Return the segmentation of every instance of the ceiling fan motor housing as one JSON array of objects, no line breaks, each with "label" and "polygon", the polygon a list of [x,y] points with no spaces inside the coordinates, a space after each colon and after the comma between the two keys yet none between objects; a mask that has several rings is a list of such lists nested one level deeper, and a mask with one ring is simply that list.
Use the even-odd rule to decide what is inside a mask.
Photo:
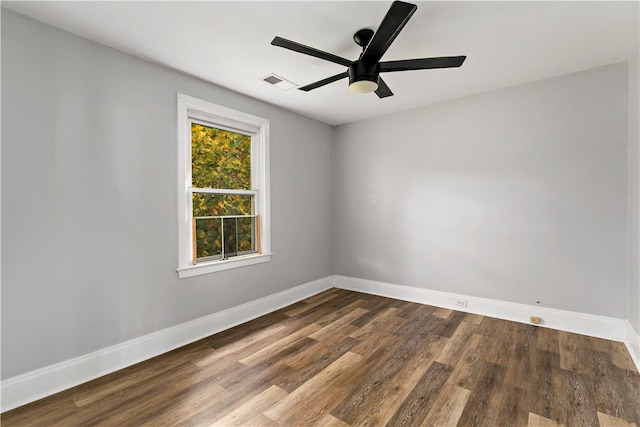
[{"label": "ceiling fan motor housing", "polygon": [[379,63],[368,64],[360,60],[354,62],[350,65],[348,70],[349,78],[349,83],[350,85],[356,82],[364,80],[373,82],[378,83],[379,71]]}]

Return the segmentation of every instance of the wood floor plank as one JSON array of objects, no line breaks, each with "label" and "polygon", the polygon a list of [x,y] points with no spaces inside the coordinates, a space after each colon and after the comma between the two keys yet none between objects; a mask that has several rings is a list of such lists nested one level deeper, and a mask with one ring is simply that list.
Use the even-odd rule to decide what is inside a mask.
[{"label": "wood floor plank", "polygon": [[637,427],[637,424],[632,422],[615,417],[598,411],[597,415],[599,422],[600,427]]},{"label": "wood floor plank", "polygon": [[501,334],[498,336],[491,337],[493,342],[493,351],[489,353],[490,355],[486,360],[492,363],[507,367],[511,362],[515,361],[515,352],[519,340],[522,336],[516,332],[516,324],[509,322],[511,323],[503,323],[504,327]]},{"label": "wood floor plank", "polygon": [[530,397],[525,389],[509,383],[505,381],[502,385],[500,393],[502,397],[499,402],[494,403],[498,408],[498,412],[496,420],[496,425],[503,426],[525,426],[528,422],[528,401]]},{"label": "wood floor plank", "polygon": [[480,324],[476,332],[481,335],[488,336],[498,336],[502,334],[504,330],[508,327],[507,321],[485,316]]},{"label": "wood floor plank", "polygon": [[369,322],[363,325],[355,332],[350,333],[349,336],[365,343],[372,339],[374,337],[393,333],[396,330],[408,322],[407,320],[394,314],[399,310],[391,308],[380,313],[376,316],[371,318]]},{"label": "wood floor plank", "polygon": [[56,426],[195,426],[220,425],[267,426],[362,426],[366,425],[457,426],[640,426],[640,376],[624,345],[616,342],[462,312],[339,289],[333,289],[173,351],[0,415],[3,427]]},{"label": "wood floor plank", "polygon": [[307,299],[300,303],[296,304],[290,309],[283,313],[288,316],[293,317],[313,309],[318,306],[330,300],[337,298],[339,295],[335,292],[328,292],[326,293],[322,293],[315,296]]},{"label": "wood floor plank", "polygon": [[[625,369],[617,369],[615,375],[616,381],[618,381],[618,386],[624,395],[625,399],[623,404],[625,408],[625,412],[632,415],[627,418],[640,426],[640,404],[636,404],[640,401],[640,375],[637,370],[633,371]],[[598,382],[595,382],[595,387],[599,386]]]},{"label": "wood floor plank", "polygon": [[515,325],[516,330],[518,334],[520,334],[536,338],[538,333],[540,329],[542,329],[540,325],[528,324],[513,322]]},{"label": "wood floor plank", "polygon": [[607,354],[588,349],[584,349],[583,354],[588,355],[588,362],[583,362],[586,364],[590,362],[590,366],[594,366],[594,390],[596,406],[598,411],[623,419],[628,420],[640,425],[640,389],[640,376],[637,372],[633,372],[618,368],[613,363]]},{"label": "wood floor plank", "polygon": [[316,331],[308,335],[311,338],[320,341],[336,334],[337,330],[346,326],[351,329],[345,329],[346,332],[341,335],[348,335],[354,330],[358,329],[354,326],[348,324],[357,319],[368,312],[368,310],[358,307],[336,320]]},{"label": "wood floor plank", "polygon": [[449,384],[443,386],[441,391],[434,403],[422,422],[421,427],[448,427],[458,425],[460,417],[468,399],[470,392],[469,390]]},{"label": "wood floor plank", "polygon": [[[199,370],[195,365],[187,363],[175,366],[174,368],[149,377],[138,377],[138,381],[129,387],[119,390],[85,406],[79,408],[78,414],[75,418],[77,423],[83,425],[98,425],[114,418],[114,413],[118,414],[117,419],[127,419],[139,410],[148,410],[153,409],[154,405],[162,400],[156,400],[156,396],[162,396],[164,392],[172,393],[176,391],[172,384],[188,377],[188,384],[184,384],[186,388],[194,388],[193,375],[199,374]],[[76,400],[82,400],[79,395]]]},{"label": "wood floor plank", "polygon": [[448,381],[452,384],[470,390],[474,388],[474,384],[476,384],[479,373],[478,367],[484,360],[482,356],[481,350],[484,337],[474,333],[468,341],[465,348],[458,361]]},{"label": "wood floor plank", "polygon": [[509,349],[510,359],[500,359],[500,364],[507,368],[505,379],[506,383],[513,385],[517,387],[521,387],[531,381],[531,371],[536,349],[536,337],[526,334],[515,333]]},{"label": "wood floor plank", "polygon": [[[247,367],[239,363],[237,364],[243,368],[232,374],[226,375],[220,381],[213,380],[214,384],[222,386],[225,391],[224,398],[219,399],[215,398],[208,401],[206,405],[196,412],[191,413],[182,423],[186,425],[195,426],[206,425],[221,417],[225,416],[232,411],[241,406],[260,393],[266,390],[273,385],[274,380],[282,376],[291,374],[292,369],[285,365],[279,363],[263,366],[259,365]],[[225,388],[224,380],[230,383]]]},{"label": "wood floor plank", "polygon": [[[419,345],[418,352],[411,356],[407,353],[408,360],[402,367],[381,390],[383,393],[376,393],[378,402],[374,410],[367,411],[366,415],[363,414],[355,420],[355,425],[386,425],[390,424],[390,420],[407,398],[416,385],[432,365],[434,356],[442,349],[446,341],[444,338],[437,336],[428,336],[426,341]],[[450,372],[449,367],[447,367],[447,376]]]},{"label": "wood floor plank", "polygon": [[210,425],[214,426],[243,426],[269,408],[284,398],[288,393],[277,386],[273,385],[266,390],[235,409],[223,417],[216,420]]},{"label": "wood floor plank", "polygon": [[567,424],[573,426],[573,425],[584,426],[591,426],[598,425],[598,420],[594,392],[593,378],[589,376],[576,372],[567,372],[566,386],[567,406],[572,409],[567,411]]},{"label": "wood floor plank", "polygon": [[235,342],[253,334],[257,331],[261,331],[274,326],[288,326],[293,320],[282,312],[287,308],[265,315],[210,336],[200,341],[214,348],[220,349],[229,344]]},{"label": "wood floor plank", "polygon": [[92,409],[101,407],[101,411],[94,416],[84,421],[83,425],[87,426],[108,425],[141,425],[161,415],[171,407],[175,407],[181,401],[180,396],[198,394],[209,393],[209,386],[194,385],[190,377],[196,371],[184,369],[178,375],[172,374],[171,379],[148,390],[144,393],[131,397],[117,406],[117,410],[106,405],[92,405]]},{"label": "wood floor plank", "polygon": [[[324,310],[323,315],[317,317],[316,323],[322,327],[324,327],[336,321],[339,321],[342,317],[347,316],[355,310],[360,309],[365,305],[366,305],[366,301],[361,298],[357,298],[352,295],[346,296],[351,299],[351,303],[345,305],[336,303],[332,306],[340,307],[334,310]],[[315,316],[317,313],[310,313],[309,316]]]},{"label": "wood floor plank", "polygon": [[553,420],[531,412],[529,414],[527,427],[564,427],[565,424],[561,424]]},{"label": "wood floor plank", "polygon": [[397,339],[392,339],[388,337],[384,340],[378,340],[378,346],[371,346],[372,352],[367,354],[367,357],[361,356],[367,367],[367,375],[356,379],[349,389],[346,397],[331,411],[332,415],[349,424],[353,423],[355,418],[359,415],[365,402],[377,403],[379,401],[369,398],[371,394],[375,393],[377,389],[381,388],[385,380],[389,377],[389,372],[385,370],[388,358],[396,355],[402,345],[402,341]]},{"label": "wood floor plank", "polygon": [[316,426],[321,427],[348,427],[350,425],[335,417],[332,414],[328,413],[318,419]]},{"label": "wood floor plank", "polygon": [[432,316],[435,311],[439,309],[439,307],[429,305],[425,305],[416,303],[405,302],[403,301],[398,307],[399,311],[396,316],[407,319],[412,319],[416,321],[421,317],[425,318],[426,317]]},{"label": "wood floor plank", "polygon": [[441,391],[453,369],[451,366],[434,361],[429,368],[404,400],[398,409],[388,423],[389,425],[398,426],[420,426],[435,403],[440,395]]},{"label": "wood floor plank", "polygon": [[435,316],[443,319],[447,319],[453,312],[453,310],[442,308],[437,308],[433,314]]},{"label": "wood floor plank", "polygon": [[150,417],[146,422],[140,424],[140,427],[170,426],[189,425],[185,421],[197,414],[202,412],[213,405],[220,405],[229,400],[232,395],[226,390],[219,385],[206,383],[190,387],[187,392],[175,397],[172,405],[154,417]]},{"label": "wood floor plank", "polygon": [[[339,296],[344,290],[336,288],[331,288],[327,290],[308,297],[302,300],[301,302],[309,303],[313,303],[319,300],[326,301],[326,300],[336,296]],[[285,312],[289,310],[289,308],[285,308]],[[294,306],[295,304],[292,305],[288,307]]]},{"label": "wood floor plank", "polygon": [[505,372],[505,368],[499,365],[484,361],[479,365],[480,373],[477,386],[471,392],[459,420],[459,425],[470,426],[479,426],[498,425],[498,418],[500,406],[502,385]]},{"label": "wood floor plank", "polygon": [[456,311],[446,319],[441,319],[434,317],[436,320],[436,324],[432,326],[433,328],[430,332],[431,334],[449,338],[453,337],[452,336],[466,317],[466,313]]},{"label": "wood floor plank", "polygon": [[629,353],[626,349],[625,344],[621,342],[617,342],[593,337],[585,337],[585,343],[589,348],[609,355],[614,365],[619,368],[631,371],[636,371],[635,365]]},{"label": "wood floor plank", "polygon": [[351,322],[351,325],[355,326],[359,329],[370,323],[372,319],[379,316],[382,318],[389,318],[393,316],[396,316],[399,311],[397,307],[390,305],[391,304],[388,298],[382,298],[369,302],[362,307],[368,309],[367,313],[359,317],[355,320]]},{"label": "wood floor plank", "polygon": [[112,375],[93,380],[91,388],[84,384],[77,387],[73,397],[75,404],[79,407],[87,406],[103,400],[107,397],[125,390],[128,392],[144,381],[149,384],[153,384],[153,378],[166,378],[167,372],[174,371],[183,364],[189,364],[194,360],[205,357],[214,351],[209,345],[199,342],[182,348],[179,352],[175,350],[164,355],[150,359],[143,363],[138,365],[136,369],[127,369],[127,375]]},{"label": "wood floor plank", "polygon": [[246,423],[246,427],[282,427],[278,423],[272,420],[263,414],[260,414],[254,418]]},{"label": "wood floor plank", "polygon": [[537,334],[536,346],[539,350],[551,352],[559,353],[559,331],[544,327],[540,327]]},{"label": "wood floor plank", "polygon": [[297,373],[291,368],[279,362],[281,358],[304,349],[316,341],[305,338],[285,348],[280,349],[259,364],[252,366],[247,366],[231,358],[234,363],[221,372],[216,365],[206,367],[212,374],[206,379],[211,383],[222,386],[226,392],[225,399],[220,401],[213,398],[207,405],[187,418],[184,423],[188,425],[196,425],[207,424],[213,419],[217,419],[232,411],[268,388],[280,379],[292,377]]},{"label": "wood floor plank", "polygon": [[7,426],[32,426],[45,425],[54,427],[68,425],[68,420],[77,417],[78,409],[70,397],[58,397],[54,400],[51,397],[39,400],[2,414],[0,417],[0,425]]},{"label": "wood floor plank", "polygon": [[582,346],[578,336],[564,331],[559,331],[560,357],[560,367],[565,370],[586,372],[590,369],[586,363],[585,348]]},{"label": "wood floor plank", "polygon": [[[233,354],[237,357],[242,357],[245,355],[253,354],[256,350],[265,347],[261,342],[280,338],[284,338],[290,333],[285,326],[281,325],[268,328],[223,346],[210,353],[205,357],[200,358],[194,363],[201,368],[218,362]],[[239,352],[246,349],[246,353]]]},{"label": "wood floor plank", "polygon": [[306,337],[287,346],[280,348],[269,356],[264,358],[260,363],[248,366],[242,363],[238,363],[235,368],[216,378],[217,383],[221,385],[226,389],[255,389],[255,387],[267,385],[284,376],[295,375],[294,369],[281,362],[281,360],[299,352],[305,351],[316,343],[316,341]]},{"label": "wood floor plank", "polygon": [[[403,319],[399,319],[400,323],[398,324],[392,321],[382,326],[378,329],[378,334],[373,333],[367,334],[365,338],[358,334],[350,334],[349,337],[355,339],[360,342],[353,347],[352,351],[370,360],[375,360],[384,357],[383,354],[388,353],[399,344],[402,339],[396,332],[400,326],[407,322]],[[385,353],[380,351],[385,349]]]},{"label": "wood floor plank", "polygon": [[249,355],[239,360],[242,363],[249,366],[255,365],[267,358],[272,357],[273,353],[281,349],[288,347],[298,341],[308,337],[315,332],[319,331],[322,327],[318,324],[312,323],[304,328],[289,334],[281,339],[268,345],[263,347]]},{"label": "wood floor plank", "polygon": [[351,392],[331,413],[338,418],[352,425],[385,425],[393,415],[402,402],[429,367],[433,359],[441,350],[446,340],[441,337],[418,333],[417,326],[408,339],[399,343],[384,359],[382,363],[373,366],[371,374],[354,386]]},{"label": "wood floor plank", "polygon": [[454,366],[458,363],[466,348],[469,340],[476,330],[476,325],[466,322],[461,322],[459,326],[435,360],[438,362]]},{"label": "wood floor plank", "polygon": [[[291,392],[310,379],[348,352],[352,351],[353,347],[357,344],[357,341],[349,337],[344,337],[338,342],[325,340],[314,345],[300,352],[294,357],[285,357],[281,362],[294,369],[287,375],[282,375],[273,382],[286,391]],[[306,359],[297,359],[297,355],[306,355]],[[319,353],[323,356],[318,357]]]},{"label": "wood floor plank", "polygon": [[464,321],[467,322],[471,323],[475,325],[480,325],[484,317],[480,315],[471,313],[467,313],[465,317]]},{"label": "wood floor plank", "polygon": [[287,356],[280,359],[281,362],[295,369],[306,369],[314,371],[314,367],[330,359],[330,363],[348,351],[352,350],[360,341],[347,336],[336,334],[322,341],[317,341],[305,350]]},{"label": "wood floor plank", "polygon": [[[354,292],[342,290],[335,291],[336,297],[323,302],[310,310],[306,310],[294,316],[290,316],[291,320],[298,322],[302,325],[307,325],[313,323],[324,326],[363,304],[362,294]],[[280,310],[285,312],[290,310],[286,307]]]},{"label": "wood floor plank", "polygon": [[527,383],[528,393],[532,397],[529,403],[529,411],[562,424],[565,424],[567,408],[564,404],[564,381],[566,381],[565,371],[560,369],[560,357],[559,353],[543,351],[538,351],[532,364],[531,377],[531,381]]},{"label": "wood floor plank", "polygon": [[[322,409],[332,401],[337,401],[340,397],[339,391],[345,389],[344,382],[358,371],[357,366],[361,365],[363,357],[351,352],[347,352],[340,358],[292,392],[279,402],[263,413],[272,420],[284,425],[303,425],[312,424],[314,420],[328,412],[318,413],[318,409]],[[302,406],[312,406],[316,411],[311,410],[299,411]]]}]

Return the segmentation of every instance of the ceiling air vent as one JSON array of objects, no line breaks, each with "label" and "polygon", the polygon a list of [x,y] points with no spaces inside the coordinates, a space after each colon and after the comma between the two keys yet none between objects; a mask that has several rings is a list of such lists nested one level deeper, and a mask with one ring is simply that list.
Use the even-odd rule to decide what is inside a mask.
[{"label": "ceiling air vent", "polygon": [[298,85],[282,77],[275,74],[270,74],[262,79],[262,80],[275,86],[283,90],[288,90],[297,87]]}]

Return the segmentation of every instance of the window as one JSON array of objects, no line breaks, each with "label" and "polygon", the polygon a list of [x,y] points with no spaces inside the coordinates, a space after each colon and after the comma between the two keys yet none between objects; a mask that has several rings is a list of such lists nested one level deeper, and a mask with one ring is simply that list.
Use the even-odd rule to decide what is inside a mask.
[{"label": "window", "polygon": [[178,93],[179,189],[179,260],[178,275],[182,278],[270,261],[270,254],[268,144],[269,124],[267,120],[223,107]]}]

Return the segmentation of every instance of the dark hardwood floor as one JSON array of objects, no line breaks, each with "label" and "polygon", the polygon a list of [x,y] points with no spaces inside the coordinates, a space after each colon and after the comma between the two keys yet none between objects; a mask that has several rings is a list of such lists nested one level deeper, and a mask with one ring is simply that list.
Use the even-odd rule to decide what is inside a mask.
[{"label": "dark hardwood floor", "polygon": [[544,328],[370,295],[333,289],[271,314],[136,365],[1,415],[2,426],[170,426],[238,425],[243,426],[351,426],[374,425],[407,426],[640,426],[640,376],[623,344]]}]

